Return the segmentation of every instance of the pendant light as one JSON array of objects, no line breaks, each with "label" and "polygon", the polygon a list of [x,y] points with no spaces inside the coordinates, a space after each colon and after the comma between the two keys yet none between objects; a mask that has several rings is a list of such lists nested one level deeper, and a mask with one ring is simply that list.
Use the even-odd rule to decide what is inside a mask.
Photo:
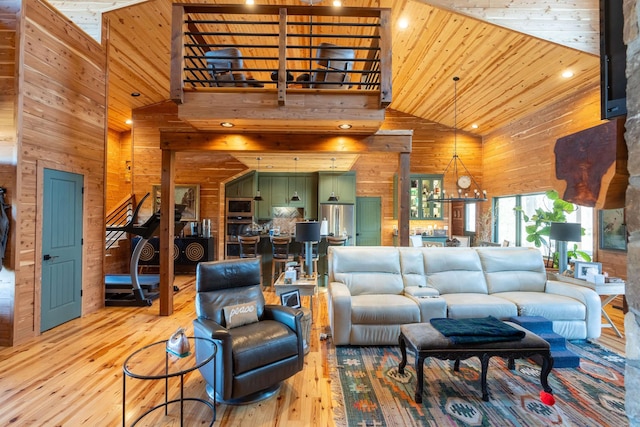
[{"label": "pendant light", "polygon": [[[255,195],[253,199],[255,201],[262,201],[263,199],[260,193],[259,186],[259,184]],[[258,165],[257,170],[258,180],[258,184],[259,182],[259,174],[261,157],[257,157]]]},{"label": "pendant light", "polygon": [[[453,77],[454,85],[454,147],[453,156],[446,168],[444,170],[442,176],[442,191],[439,189],[432,189],[427,193],[427,202],[453,202],[474,203],[487,201],[486,190],[481,190],[478,184],[457,154],[457,83],[460,77]],[[448,196],[444,185],[450,166],[452,170],[450,174],[457,187],[457,191],[451,191]],[[469,194],[472,190],[473,194]]]},{"label": "pendant light", "polygon": [[329,202],[335,202],[339,201],[335,194],[335,157],[331,159],[332,163],[331,170],[332,168],[332,190],[328,199]]},{"label": "pendant light", "polygon": [[[297,162],[300,158],[296,157],[294,159],[295,162],[294,165],[294,183],[296,187],[297,185]],[[296,189],[294,188],[294,192],[292,198],[291,196],[291,201],[299,202],[301,200]]]}]

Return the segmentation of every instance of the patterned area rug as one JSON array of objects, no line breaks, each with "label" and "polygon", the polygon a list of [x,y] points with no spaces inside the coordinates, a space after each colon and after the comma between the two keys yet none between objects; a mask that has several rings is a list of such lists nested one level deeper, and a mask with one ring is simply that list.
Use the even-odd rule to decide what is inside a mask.
[{"label": "patterned area rug", "polygon": [[629,424],[624,411],[624,379],[625,359],[596,345],[583,341],[566,343],[581,359],[579,368],[554,369],[548,377],[556,402],[552,407],[540,402],[539,366],[526,359],[517,359],[515,371],[508,371],[505,360],[496,357],[490,360],[487,380],[490,402],[482,402],[480,386],[480,363],[477,357],[461,361],[459,373],[453,370],[453,362],[430,358],[425,360],[423,404],[415,404],[414,399],[416,379],[413,354],[408,351],[408,361],[404,376],[398,375],[398,364],[401,358],[399,347],[336,347],[330,354],[334,400],[345,404],[336,411],[336,425],[340,427],[391,426],[577,426],[611,426],[622,427]]}]

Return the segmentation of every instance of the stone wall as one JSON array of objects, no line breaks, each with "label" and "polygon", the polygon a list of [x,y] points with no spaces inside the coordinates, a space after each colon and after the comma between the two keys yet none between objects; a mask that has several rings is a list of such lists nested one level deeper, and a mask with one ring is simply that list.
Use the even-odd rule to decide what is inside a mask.
[{"label": "stone wall", "polygon": [[637,396],[640,389],[640,33],[639,29],[640,15],[640,0],[624,0],[624,13],[625,17],[624,32],[624,40],[627,47],[627,117],[625,138],[627,143],[629,155],[628,165],[630,180],[626,195],[627,225],[629,235],[626,296],[629,310],[625,318],[626,344],[626,351],[627,361],[625,379],[626,394],[625,405],[627,415],[632,426],[640,426],[640,401]]}]

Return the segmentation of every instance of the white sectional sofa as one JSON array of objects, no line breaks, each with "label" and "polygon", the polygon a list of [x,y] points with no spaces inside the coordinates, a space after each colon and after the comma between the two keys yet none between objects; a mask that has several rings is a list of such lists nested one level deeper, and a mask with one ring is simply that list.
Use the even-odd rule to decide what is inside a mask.
[{"label": "white sectional sofa", "polygon": [[597,294],[589,288],[562,282],[548,280],[541,253],[537,249],[514,247],[482,247],[466,248],[434,247],[425,248],[345,246],[328,248],[329,269],[328,283],[330,327],[334,343],[338,345],[397,345],[401,324],[424,322],[437,317],[464,318],[493,316],[502,320],[514,316],[542,316],[552,321],[554,331],[568,339],[598,338],[601,330],[601,303]]}]

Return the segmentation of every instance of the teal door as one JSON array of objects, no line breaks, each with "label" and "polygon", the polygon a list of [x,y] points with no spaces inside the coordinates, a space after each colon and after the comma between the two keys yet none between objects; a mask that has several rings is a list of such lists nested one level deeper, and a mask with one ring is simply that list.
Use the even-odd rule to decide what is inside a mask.
[{"label": "teal door", "polygon": [[81,315],[82,270],[83,176],[49,169],[44,169],[44,180],[42,247],[41,331],[45,331]]},{"label": "teal door", "polygon": [[356,245],[361,246],[379,246],[381,243],[381,197],[358,197],[356,200]]}]

